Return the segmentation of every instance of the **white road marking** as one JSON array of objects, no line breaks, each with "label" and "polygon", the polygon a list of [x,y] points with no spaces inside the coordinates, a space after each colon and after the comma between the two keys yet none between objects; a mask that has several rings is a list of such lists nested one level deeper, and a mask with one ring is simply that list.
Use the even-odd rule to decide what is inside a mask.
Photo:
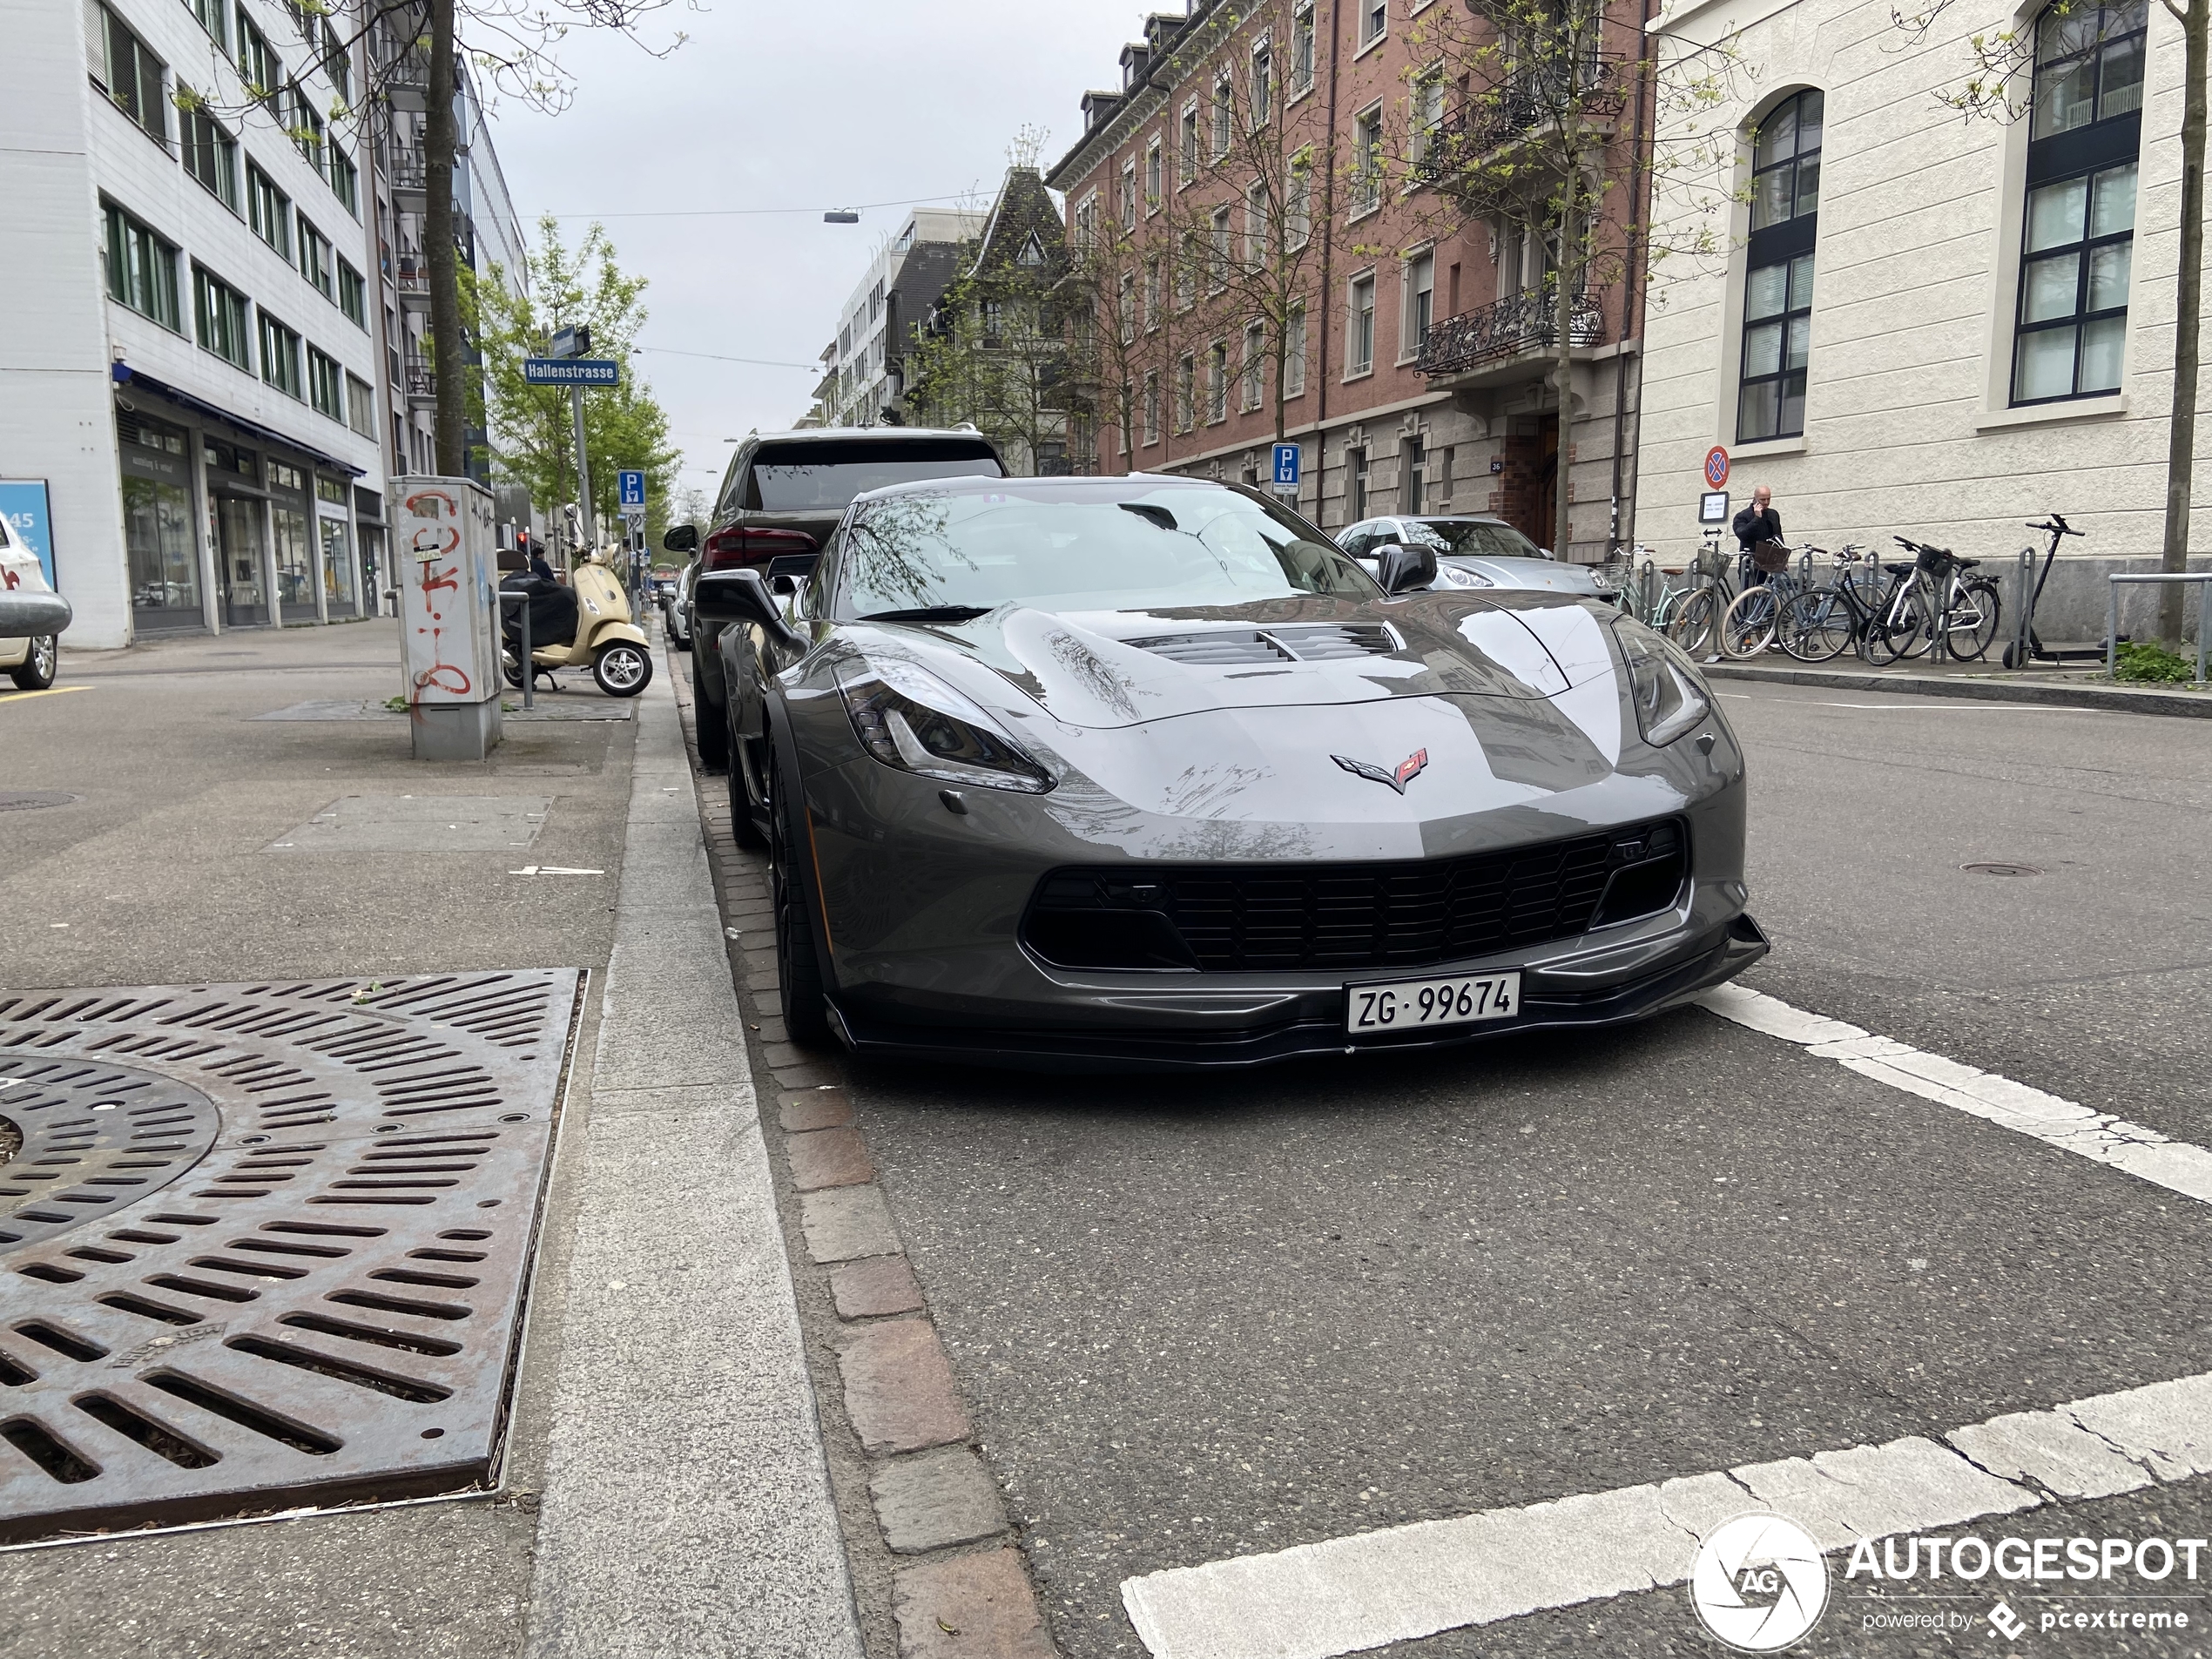
[{"label": "white road marking", "polygon": [[[2212,1372],[2080,1400],[2049,1410],[2009,1413],[1932,1439],[1918,1436],[1442,1521],[1424,1522],[1130,1578],[1121,1586],[1125,1610],[1154,1659],[1326,1659],[1461,1628],[1686,1581],[1699,1541],[1723,1521],[1750,1507],[1770,1507],[1804,1525],[1825,1548],[2036,1507],[2048,1501],[2106,1497],[2212,1472]],[[2212,1202],[2212,1151],[1732,984],[1699,999],[1715,1014],[1905,1091],[1967,1113],[2200,1201]]]},{"label": "white road marking", "polygon": [[1772,997],[1732,983],[1716,988],[1697,1000],[1710,1010],[1734,1022],[1805,1048],[1811,1055],[1835,1060],[1864,1076],[2114,1168],[2200,1202],[2212,1203],[2212,1151],[2011,1080],[1796,1008]]},{"label": "white road marking", "polygon": [[1325,1659],[1452,1629],[1686,1581],[1700,1541],[1727,1518],[1766,1507],[1798,1521],[1829,1551],[1871,1539],[2036,1508],[2051,1501],[2105,1497],[2212,1472],[2212,1373],[2087,1399],[2047,1411],[2011,1413],[1931,1439],[1918,1436],[1445,1521],[1420,1523],[1132,1578],[1121,1588],[1135,1629],[1156,1659]]}]

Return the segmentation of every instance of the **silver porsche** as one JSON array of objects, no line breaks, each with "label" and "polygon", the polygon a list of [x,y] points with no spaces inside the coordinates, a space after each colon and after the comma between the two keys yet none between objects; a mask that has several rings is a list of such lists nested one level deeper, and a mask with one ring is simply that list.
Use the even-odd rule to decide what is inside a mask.
[{"label": "silver porsche", "polygon": [[1743,755],[1694,664],[1670,644],[1597,600],[1542,591],[1435,590],[1433,550],[1387,548],[1372,576],[1309,523],[1253,490],[1204,481],[1143,475],[1108,479],[945,479],[859,496],[818,556],[698,577],[693,604],[722,628],[733,821],[771,855],[782,1008],[792,1036],[873,1054],[1057,1069],[1242,1067],[1319,1053],[1366,1054],[1646,1018],[1740,972],[1769,948],[1745,909]]}]

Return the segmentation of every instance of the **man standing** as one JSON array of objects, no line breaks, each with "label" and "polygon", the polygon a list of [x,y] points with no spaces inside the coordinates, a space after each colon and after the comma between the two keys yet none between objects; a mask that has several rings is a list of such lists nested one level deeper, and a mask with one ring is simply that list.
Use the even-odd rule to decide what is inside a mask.
[{"label": "man standing", "polygon": [[1751,503],[1736,514],[1731,524],[1743,552],[1750,556],[1752,569],[1747,580],[1750,586],[1764,583],[1770,575],[1787,567],[1787,552],[1782,543],[1782,521],[1771,504],[1771,489],[1764,483],[1754,489]]}]

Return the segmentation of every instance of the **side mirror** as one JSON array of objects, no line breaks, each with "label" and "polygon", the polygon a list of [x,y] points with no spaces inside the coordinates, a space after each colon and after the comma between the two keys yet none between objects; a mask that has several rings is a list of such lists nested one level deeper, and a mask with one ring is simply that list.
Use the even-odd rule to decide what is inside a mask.
[{"label": "side mirror", "polygon": [[749,568],[702,572],[693,583],[692,606],[696,619],[708,623],[737,623],[759,626],[777,640],[792,649],[804,649],[806,637],[786,622],[760,570]]},{"label": "side mirror", "polygon": [[686,523],[671,527],[664,533],[663,545],[665,551],[687,553],[695,551],[698,546],[699,536],[696,524]]},{"label": "side mirror", "polygon": [[1377,580],[1386,593],[1395,595],[1432,584],[1437,577],[1437,563],[1433,549],[1427,546],[1411,547],[1394,543],[1383,544],[1373,551],[1378,563]]}]

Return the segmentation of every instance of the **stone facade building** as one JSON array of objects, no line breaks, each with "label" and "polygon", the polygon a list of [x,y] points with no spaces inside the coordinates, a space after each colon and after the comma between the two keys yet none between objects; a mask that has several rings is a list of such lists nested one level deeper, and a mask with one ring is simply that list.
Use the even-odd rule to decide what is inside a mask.
[{"label": "stone facade building", "polygon": [[[2047,638],[2101,637],[2107,568],[2154,569],[2161,542],[2173,369],[2183,96],[2181,27],[2160,5],[1953,3],[1921,37],[1903,33],[1875,0],[1671,0],[1653,28],[1662,59],[1732,39],[1749,75],[1716,114],[1728,143],[1710,173],[1660,193],[1659,239],[1716,201],[1730,233],[1714,259],[1661,262],[1649,297],[1640,536],[1678,558],[1695,548],[1703,460],[1716,443],[1731,451],[1730,492],[1739,504],[1757,484],[1771,486],[1791,540],[1868,543],[1895,557],[1894,532],[2010,568],[2033,521],[2055,509],[2087,534],[2068,543],[2040,623]],[[1973,41],[2007,30],[2032,54],[2006,88],[2013,115],[1967,120],[1943,102],[1974,73]],[[2134,589],[2122,628],[2148,617],[2150,591]],[[2204,475],[2212,428],[2200,424],[2196,469]]]},{"label": "stone facade building", "polygon": [[[1625,94],[1595,150],[1595,217],[1625,255],[1601,263],[1573,302],[1574,386],[1562,456],[1547,250],[1539,239],[1453,205],[1422,164],[1442,136],[1514,142],[1515,102],[1471,87],[1449,44],[1469,15],[1455,0],[1191,0],[1187,15],[1154,13],[1123,55],[1121,87],[1085,95],[1083,135],[1047,177],[1066,196],[1071,243],[1092,253],[1109,367],[1102,375],[1097,466],[1265,481],[1278,429],[1304,449],[1301,505],[1326,528],[1392,512],[1492,511],[1549,547],[1558,489],[1571,492],[1570,557],[1595,562],[1628,532],[1633,512],[1640,266],[1631,233],[1640,12],[1632,3],[1600,14],[1608,66]],[[1256,288],[1237,265],[1272,260],[1275,274]],[[1177,273],[1195,264],[1210,276],[1178,287]]]}]

